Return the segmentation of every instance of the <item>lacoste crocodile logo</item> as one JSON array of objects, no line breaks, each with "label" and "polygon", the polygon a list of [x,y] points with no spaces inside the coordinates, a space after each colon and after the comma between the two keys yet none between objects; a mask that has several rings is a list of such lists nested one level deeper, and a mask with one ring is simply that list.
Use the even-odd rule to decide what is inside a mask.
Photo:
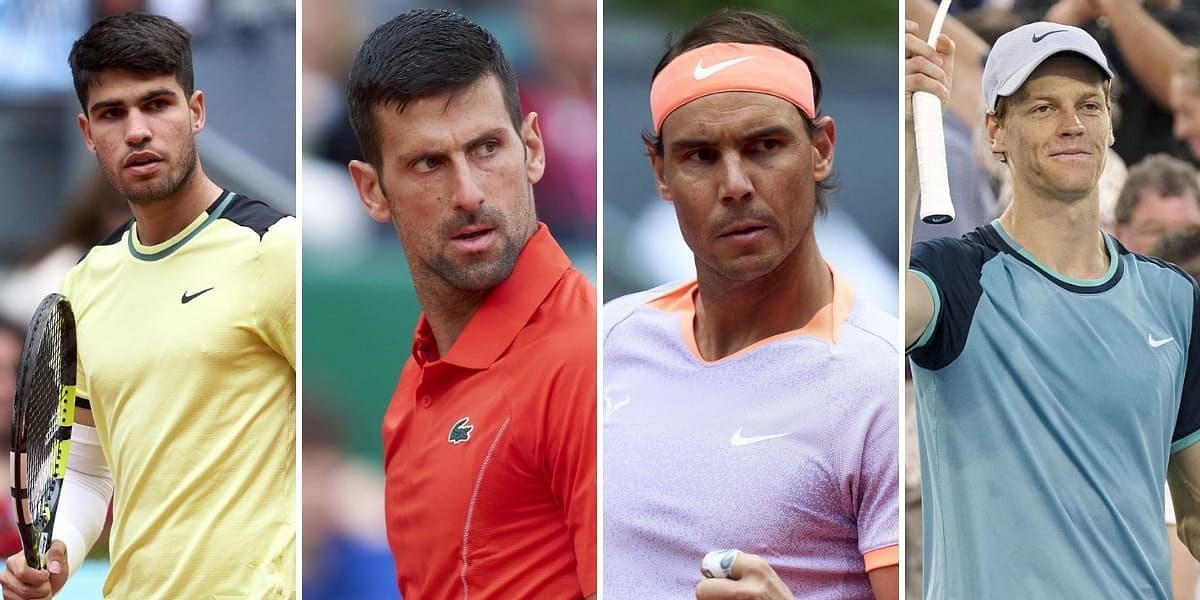
[{"label": "lacoste crocodile logo", "polygon": [[452,444],[459,444],[464,443],[470,440],[472,432],[475,426],[468,424],[469,417],[465,417],[455,422],[449,431],[448,442]]}]

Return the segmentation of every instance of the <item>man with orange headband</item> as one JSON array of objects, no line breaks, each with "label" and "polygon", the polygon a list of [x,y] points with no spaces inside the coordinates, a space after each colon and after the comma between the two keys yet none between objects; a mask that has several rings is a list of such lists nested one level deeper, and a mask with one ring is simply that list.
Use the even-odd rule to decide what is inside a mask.
[{"label": "man with orange headband", "polygon": [[819,113],[820,81],[809,45],[776,17],[749,11],[719,11],[677,39],[657,65],[651,93],[653,132],[644,136],[660,195],[674,205],[683,237],[694,254],[697,280],[663,286],[614,300],[605,308],[605,588],[608,598],[679,597],[694,591],[697,598],[897,598],[898,590],[897,325],[895,319],[857,298],[852,286],[824,262],[813,234],[814,217],[824,211],[835,143],[834,120]]}]

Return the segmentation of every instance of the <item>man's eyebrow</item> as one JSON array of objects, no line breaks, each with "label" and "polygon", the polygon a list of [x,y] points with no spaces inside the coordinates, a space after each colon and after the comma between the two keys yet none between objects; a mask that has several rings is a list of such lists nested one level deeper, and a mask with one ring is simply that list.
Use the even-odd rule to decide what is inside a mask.
[{"label": "man's eyebrow", "polygon": [[139,103],[144,102],[153,98],[164,95],[175,96],[176,92],[172,89],[167,87],[161,87],[150,90],[138,97],[137,102]]},{"label": "man's eyebrow", "polygon": [[741,138],[742,142],[758,139],[772,137],[789,137],[793,134],[788,128],[780,125],[773,125],[750,131]]},{"label": "man's eyebrow", "polygon": [[[144,102],[155,97],[166,95],[175,96],[175,91],[167,87],[160,87],[147,91],[136,99],[136,103]],[[98,101],[91,106],[89,112],[93,113],[106,108],[120,107],[125,105],[124,101],[120,99],[107,99]]]},{"label": "man's eyebrow", "polygon": [[[441,160],[448,156],[452,150],[440,150],[418,150],[410,153],[397,155],[398,161],[402,164],[413,164],[428,159],[434,159]],[[464,143],[463,147],[469,149],[479,145],[489,140],[498,139],[503,137],[507,128],[505,127],[497,127],[483,132]]]},{"label": "man's eyebrow", "polygon": [[[780,125],[772,125],[753,130],[743,135],[739,138],[739,142],[744,143],[751,140],[772,137],[787,137],[791,135],[791,131],[787,127]],[[673,141],[668,145],[669,151],[676,152],[713,145],[717,142],[707,138],[696,137],[694,138],[685,138]]]},{"label": "man's eyebrow", "polygon": [[700,147],[709,146],[714,144],[713,140],[702,138],[685,138],[683,139],[675,140],[668,144],[668,149],[673,152],[676,152]]}]

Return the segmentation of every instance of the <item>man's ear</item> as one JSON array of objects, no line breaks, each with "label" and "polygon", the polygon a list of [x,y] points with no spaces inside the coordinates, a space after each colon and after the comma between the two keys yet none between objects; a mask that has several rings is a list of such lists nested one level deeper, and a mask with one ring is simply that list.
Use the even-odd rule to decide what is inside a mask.
[{"label": "man's ear", "polygon": [[985,116],[985,126],[987,133],[989,142],[989,146],[992,153],[1005,153],[1006,151],[1004,130],[995,114],[990,113]]},{"label": "man's ear", "polygon": [[96,154],[96,147],[90,131],[90,122],[84,113],[79,113],[77,116],[77,122],[87,148],[92,154]]},{"label": "man's ear", "polygon": [[545,149],[537,113],[531,111],[524,119],[520,133],[526,150],[526,163],[527,177],[530,184],[535,184],[543,177],[546,161]]},{"label": "man's ear", "polygon": [[646,147],[646,153],[651,163],[656,181],[656,188],[661,199],[672,203],[673,198],[670,190],[665,180],[664,170],[665,168],[665,160],[663,156],[655,153],[654,149],[648,145]]},{"label": "man's ear", "polygon": [[206,122],[206,110],[205,97],[203,92],[199,90],[194,90],[191,97],[188,102],[188,107],[192,117],[192,130],[193,136],[203,130]]},{"label": "man's ear", "polygon": [[831,116],[824,116],[814,121],[814,130],[812,134],[811,144],[813,152],[813,177],[815,181],[824,181],[832,174],[836,140],[836,126]]},{"label": "man's ear", "polygon": [[373,165],[365,161],[351,160],[348,165],[348,169],[361,203],[373,220],[382,223],[391,222],[391,209],[384,194],[381,182],[377,171]]}]

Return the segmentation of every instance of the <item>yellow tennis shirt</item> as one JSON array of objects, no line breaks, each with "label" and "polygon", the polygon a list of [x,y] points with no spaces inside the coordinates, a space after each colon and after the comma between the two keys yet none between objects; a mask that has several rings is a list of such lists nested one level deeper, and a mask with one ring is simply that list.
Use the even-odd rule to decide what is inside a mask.
[{"label": "yellow tennis shirt", "polygon": [[274,599],[295,596],[295,266],[296,220],[240,195],[225,191],[203,214],[173,238],[155,246],[140,245],[133,221],[93,248],[67,276],[62,289],[73,305],[78,327],[79,368],[78,394],[90,402],[100,440],[114,479],[111,567],[103,590],[105,598]]}]

